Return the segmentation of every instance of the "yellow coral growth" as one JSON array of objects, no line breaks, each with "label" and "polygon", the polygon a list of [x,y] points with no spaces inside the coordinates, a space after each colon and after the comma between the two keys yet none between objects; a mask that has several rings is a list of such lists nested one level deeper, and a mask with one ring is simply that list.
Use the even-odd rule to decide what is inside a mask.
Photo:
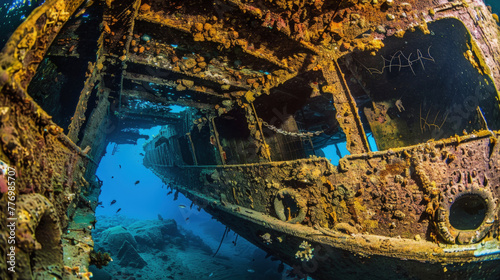
[{"label": "yellow coral growth", "polygon": [[326,181],[329,186],[331,191],[334,191],[335,190],[335,186],[327,179]]},{"label": "yellow coral growth", "polygon": [[25,210],[19,210],[18,213],[18,220],[21,222],[27,222],[31,220],[31,215]]},{"label": "yellow coral growth", "polygon": [[301,261],[310,261],[314,256],[313,254],[314,248],[311,248],[311,243],[310,245],[307,241],[303,241],[299,247],[299,248],[303,250],[298,250],[295,255],[296,258],[300,258]]},{"label": "yellow coral growth", "polygon": [[368,49],[366,50],[372,50],[377,51],[381,49],[384,45],[382,41],[377,39],[373,39],[375,40],[371,40],[368,44]]},{"label": "yellow coral growth", "polygon": [[427,35],[431,33],[430,32],[427,25],[427,21],[426,23],[425,21],[421,23],[418,27],[423,33]]},{"label": "yellow coral growth", "polygon": [[477,69],[480,74],[483,74],[478,63],[477,63],[471,50],[466,50],[468,51],[464,52],[464,56],[471,64],[475,69]]},{"label": "yellow coral growth", "polygon": [[395,34],[394,33],[395,37],[399,38],[403,38],[403,37],[405,34],[405,30],[398,30]]},{"label": "yellow coral growth", "polygon": [[81,271],[80,267],[77,266],[75,267],[64,266],[65,272],[66,270],[69,274],[74,275],[81,279],[91,280],[89,279],[93,277],[93,276],[92,272],[79,272]]},{"label": "yellow coral growth", "polygon": [[91,280],[89,279],[93,277],[93,276],[92,272],[86,272],[84,273],[78,273],[78,276],[82,278],[82,279],[89,280]]},{"label": "yellow coral growth", "polygon": [[377,39],[373,39],[366,44],[361,41],[359,41],[355,42],[355,47],[361,51],[371,51],[375,52],[379,50],[383,47],[384,47],[384,43],[381,40]]}]

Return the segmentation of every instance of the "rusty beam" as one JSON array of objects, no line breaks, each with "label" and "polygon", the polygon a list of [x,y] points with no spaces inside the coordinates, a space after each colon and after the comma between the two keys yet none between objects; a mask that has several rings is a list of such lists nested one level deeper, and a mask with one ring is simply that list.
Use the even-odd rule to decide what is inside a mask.
[{"label": "rusty beam", "polygon": [[322,66],[323,74],[328,84],[327,86],[323,87],[323,91],[333,94],[334,105],[336,110],[336,118],[346,136],[347,148],[351,154],[364,153],[369,151],[369,145],[359,116],[357,106],[354,99],[351,94],[340,68],[336,60],[332,61],[326,61]]}]

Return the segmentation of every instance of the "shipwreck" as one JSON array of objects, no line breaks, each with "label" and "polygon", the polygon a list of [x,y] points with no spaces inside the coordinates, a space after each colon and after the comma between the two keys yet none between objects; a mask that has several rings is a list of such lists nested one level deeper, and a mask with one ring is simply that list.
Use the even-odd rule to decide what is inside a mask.
[{"label": "shipwreck", "polygon": [[[500,112],[498,87],[500,83],[500,31],[497,17],[481,0],[383,0],[377,1],[191,0],[181,1],[127,0],[119,1],[47,0],[27,16],[7,41],[0,55],[0,158],[2,162],[0,216],[2,220],[0,252],[8,260],[1,263],[0,279],[84,279],[90,277],[87,267],[96,259],[89,257],[93,247],[91,235],[100,188],[95,172],[108,142],[133,143],[141,136],[137,130],[163,124],[163,130],[145,144],[144,164],[176,191],[180,192],[244,238],[293,267],[296,276],[318,279],[500,279],[499,203],[500,193]],[[324,152],[325,147],[344,145],[349,154],[332,163]],[[188,107],[182,112],[171,111],[171,104]]]}]

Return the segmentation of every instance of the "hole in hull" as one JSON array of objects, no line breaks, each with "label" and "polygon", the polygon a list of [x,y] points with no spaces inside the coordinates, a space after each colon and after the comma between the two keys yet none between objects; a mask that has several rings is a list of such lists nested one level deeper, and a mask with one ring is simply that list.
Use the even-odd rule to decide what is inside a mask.
[{"label": "hole in hull", "polygon": [[473,195],[469,194],[460,197],[453,203],[450,209],[450,213],[449,220],[451,225],[455,228],[459,230],[474,230],[478,228],[482,223],[486,215],[487,209],[486,203],[484,199],[477,195]]}]

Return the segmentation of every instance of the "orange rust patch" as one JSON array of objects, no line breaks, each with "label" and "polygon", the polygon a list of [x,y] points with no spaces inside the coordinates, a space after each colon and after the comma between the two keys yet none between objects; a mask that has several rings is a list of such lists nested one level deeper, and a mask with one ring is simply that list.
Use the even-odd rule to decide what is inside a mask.
[{"label": "orange rust patch", "polygon": [[386,166],[385,170],[381,171],[380,174],[381,177],[384,177],[390,174],[391,175],[398,175],[404,172],[404,171],[408,166],[406,162],[403,161],[395,163],[386,165]]}]

